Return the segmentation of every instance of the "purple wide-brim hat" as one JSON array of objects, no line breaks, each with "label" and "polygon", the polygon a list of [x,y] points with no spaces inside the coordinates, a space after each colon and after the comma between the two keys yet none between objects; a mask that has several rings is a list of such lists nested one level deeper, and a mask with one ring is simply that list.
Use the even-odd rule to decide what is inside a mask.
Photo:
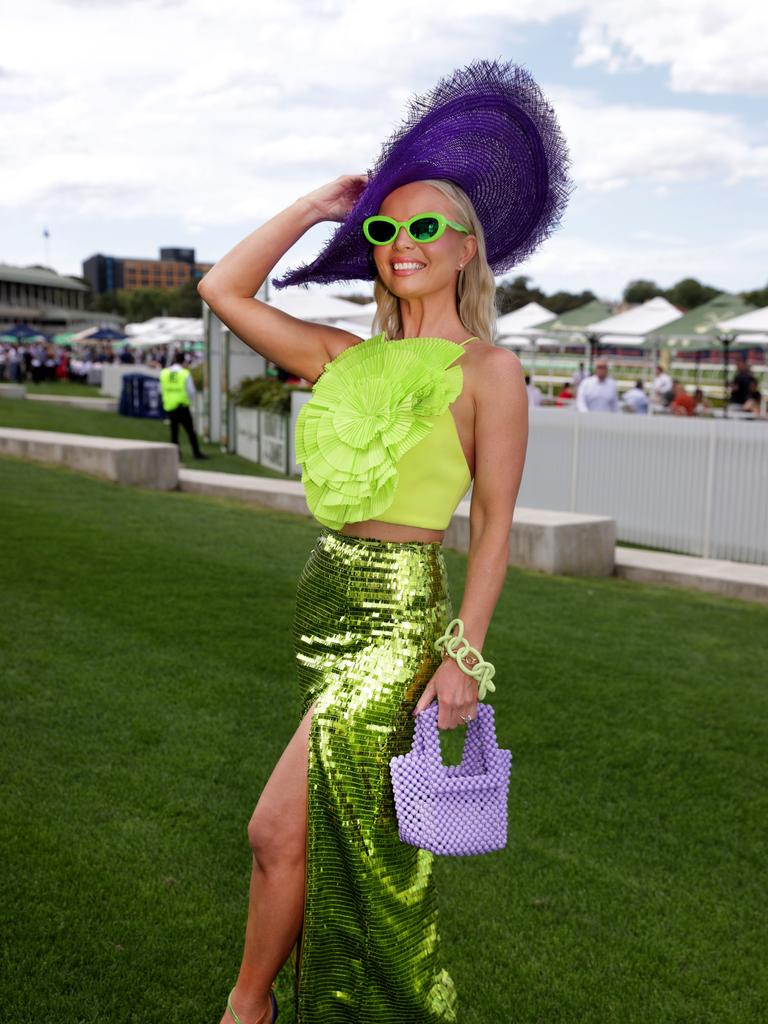
[{"label": "purple wide-brim hat", "polygon": [[276,289],[302,284],[375,279],[377,275],[370,244],[361,232],[364,219],[378,212],[383,199],[397,187],[420,179],[447,179],[459,185],[470,197],[484,232],[488,264],[496,276],[525,260],[556,228],[574,186],[567,173],[570,162],[566,143],[551,106],[527,70],[517,64],[481,59],[453,71],[427,93],[412,97],[404,122],[385,143],[361,195],[315,259],[271,280]]}]

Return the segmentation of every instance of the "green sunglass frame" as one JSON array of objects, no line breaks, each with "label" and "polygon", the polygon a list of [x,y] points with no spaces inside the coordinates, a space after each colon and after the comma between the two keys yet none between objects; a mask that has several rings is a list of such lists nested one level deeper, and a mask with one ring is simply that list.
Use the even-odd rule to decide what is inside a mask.
[{"label": "green sunglass frame", "polygon": [[[397,237],[401,226],[405,228],[410,238],[418,244],[427,244],[440,238],[448,227],[467,234],[471,233],[469,229],[447,218],[441,213],[434,211],[430,211],[413,216],[405,221],[398,221],[385,215],[374,215],[365,219],[362,226],[363,235],[372,245],[391,245]],[[426,239],[417,237],[412,233],[411,225],[415,222],[430,217],[436,219],[438,223],[437,233]],[[369,232],[369,225],[373,222],[390,224],[394,228],[394,233],[388,241],[380,241],[372,238]]]}]

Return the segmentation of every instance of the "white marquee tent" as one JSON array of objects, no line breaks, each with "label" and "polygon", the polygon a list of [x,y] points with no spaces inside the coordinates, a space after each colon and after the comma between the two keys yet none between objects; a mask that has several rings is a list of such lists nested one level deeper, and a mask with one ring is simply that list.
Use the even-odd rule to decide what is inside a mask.
[{"label": "white marquee tent", "polygon": [[635,307],[584,327],[583,333],[597,335],[601,344],[642,347],[646,341],[646,337],[658,328],[674,321],[683,315],[679,309],[663,297],[657,296]]},{"label": "white marquee tent", "polygon": [[360,304],[328,294],[327,290],[319,291],[297,287],[281,290],[270,296],[268,304],[288,314],[308,321],[331,322],[338,320],[350,320],[363,323],[370,322],[375,309],[375,303]]},{"label": "white marquee tent", "polygon": [[199,342],[203,340],[203,322],[201,318],[166,317],[158,316],[141,323],[127,323],[123,332],[128,336],[124,342],[134,348],[142,348],[156,346]]},{"label": "white marquee tent", "polygon": [[718,327],[723,332],[733,332],[735,341],[759,345],[768,344],[768,306],[731,318],[719,322]]},{"label": "white marquee tent", "polygon": [[498,318],[497,323],[497,337],[501,344],[510,347],[527,347],[531,345],[531,338],[525,331],[530,328],[539,327],[556,318],[552,311],[535,302],[529,302],[528,304]]}]

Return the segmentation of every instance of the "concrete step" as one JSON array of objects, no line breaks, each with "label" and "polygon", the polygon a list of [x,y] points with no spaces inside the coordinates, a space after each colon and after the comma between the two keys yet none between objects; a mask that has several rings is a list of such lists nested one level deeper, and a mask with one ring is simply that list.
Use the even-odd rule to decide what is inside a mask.
[{"label": "concrete step", "polygon": [[615,552],[615,574],[624,578],[640,582],[666,584],[687,587],[743,599],[768,603],[768,566],[633,548],[617,545]]}]

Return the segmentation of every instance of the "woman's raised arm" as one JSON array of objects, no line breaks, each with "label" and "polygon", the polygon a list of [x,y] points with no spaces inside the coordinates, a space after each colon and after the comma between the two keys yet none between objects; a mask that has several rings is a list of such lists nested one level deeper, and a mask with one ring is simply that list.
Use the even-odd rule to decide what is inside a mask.
[{"label": "woman's raised arm", "polygon": [[218,261],[198,284],[198,293],[220,319],[246,344],[287,371],[311,381],[318,377],[325,363],[350,345],[361,341],[357,335],[330,326],[313,323],[292,316],[254,297],[268,275],[282,257],[309,228],[325,220],[342,220],[357,198],[366,181],[366,175],[343,175],[332,182],[300,198],[245,237]]}]

